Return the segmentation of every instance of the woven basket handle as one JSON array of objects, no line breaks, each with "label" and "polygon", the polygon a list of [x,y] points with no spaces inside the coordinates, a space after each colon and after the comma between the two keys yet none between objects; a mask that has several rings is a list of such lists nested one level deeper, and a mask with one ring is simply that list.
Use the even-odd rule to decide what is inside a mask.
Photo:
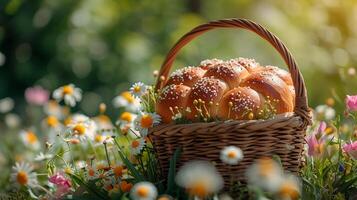
[{"label": "woven basket handle", "polygon": [[304,121],[309,124],[311,123],[311,119],[308,105],[307,94],[304,81],[302,76],[293,57],[285,45],[274,35],[266,29],[260,25],[256,23],[249,20],[243,19],[224,19],[222,20],[214,21],[204,24],[198,26],[187,33],[178,40],[178,41],[171,49],[168,53],[161,67],[157,81],[156,86],[157,89],[161,89],[164,84],[165,79],[167,79],[169,72],[176,57],[180,49],[196,37],[212,29],[219,28],[241,28],[249,30],[257,34],[270,43],[280,54],[284,60],[288,67],[293,81],[296,96],[295,101],[295,106],[294,111],[297,115],[301,116]]}]

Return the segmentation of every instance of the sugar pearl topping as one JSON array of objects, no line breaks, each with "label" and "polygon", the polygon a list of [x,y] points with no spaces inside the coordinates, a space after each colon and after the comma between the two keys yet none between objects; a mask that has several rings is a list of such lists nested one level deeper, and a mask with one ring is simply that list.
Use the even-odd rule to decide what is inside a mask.
[{"label": "sugar pearl topping", "polygon": [[194,67],[190,66],[178,70],[172,73],[172,74],[168,82],[169,84],[176,83],[174,84],[182,83],[186,82],[187,85],[187,82],[195,81],[203,76],[203,75],[205,71],[202,69],[198,67]]},{"label": "sugar pearl topping", "polygon": [[224,64],[220,64],[210,68],[211,69],[208,69],[207,73],[212,73],[217,75],[221,77],[223,76],[230,77],[234,77],[238,75],[238,74],[244,70],[246,69],[241,66],[242,65],[229,65],[226,63]]},{"label": "sugar pearl topping", "polygon": [[210,67],[215,66],[219,64],[223,64],[226,63],[222,60],[214,58],[215,59],[208,59],[201,61],[200,66],[201,67],[205,69],[209,68]]},{"label": "sugar pearl topping", "polygon": [[256,95],[256,96],[252,98],[252,95],[246,95],[248,94],[244,91],[247,90],[252,90],[248,88],[240,88],[242,89],[237,92],[233,92],[229,93],[229,98],[228,96],[229,102],[232,102],[232,108],[231,108],[234,112],[249,111],[254,110],[259,108],[259,106],[257,106],[258,100],[259,97],[257,93],[253,94]]},{"label": "sugar pearl topping", "polygon": [[195,97],[209,98],[211,99],[217,97],[220,91],[223,90],[224,90],[224,82],[221,81],[212,77],[203,77],[205,78],[201,78],[192,88],[192,92]]},{"label": "sugar pearl topping", "polygon": [[188,87],[182,86],[184,85],[178,85],[172,84],[163,88],[162,92],[161,90],[161,95],[159,96],[159,100],[177,100],[181,98],[179,97],[185,97],[190,90],[190,88]]},{"label": "sugar pearl topping", "polygon": [[240,65],[247,69],[247,70],[251,70],[256,68],[260,66],[259,62],[258,64],[254,59],[251,59],[239,57],[240,58],[233,59],[228,60],[230,61],[226,61],[232,65]]},{"label": "sugar pearl topping", "polygon": [[272,84],[277,85],[282,84],[282,86],[285,86],[285,82],[275,74],[269,71],[260,71],[256,73],[254,73],[252,74],[245,79],[245,82],[247,82],[243,85],[259,83],[268,83],[268,82]]}]

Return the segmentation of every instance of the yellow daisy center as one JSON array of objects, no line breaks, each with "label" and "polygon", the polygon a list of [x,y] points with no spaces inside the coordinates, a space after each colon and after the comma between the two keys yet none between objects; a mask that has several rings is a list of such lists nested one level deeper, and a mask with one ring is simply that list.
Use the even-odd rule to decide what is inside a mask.
[{"label": "yellow daisy center", "polygon": [[127,181],[122,181],[120,184],[120,189],[124,192],[129,192],[131,189],[133,185],[130,183],[125,182]]},{"label": "yellow daisy center", "polygon": [[228,158],[232,159],[236,158],[237,154],[235,151],[229,151],[227,155],[228,157]]},{"label": "yellow daisy center", "polygon": [[272,160],[265,158],[266,159],[261,159],[258,161],[259,163],[260,168],[259,173],[261,176],[266,177],[270,175],[271,175],[271,173],[274,169],[274,164]]},{"label": "yellow daisy center", "polygon": [[19,171],[17,174],[16,178],[18,183],[21,185],[26,185],[28,182],[28,176],[26,172],[24,171]]},{"label": "yellow daisy center", "polygon": [[66,167],[64,170],[65,173],[68,174],[72,174],[72,169],[70,167]]},{"label": "yellow daisy center", "polygon": [[141,91],[141,87],[139,86],[135,86],[133,89],[133,90],[135,93],[139,93]]},{"label": "yellow daisy center", "polygon": [[125,99],[130,103],[133,103],[135,99],[134,98],[131,94],[131,93],[127,91],[122,93],[121,92],[121,96]]},{"label": "yellow daisy center", "polygon": [[132,118],[132,114],[129,112],[123,112],[120,117],[120,119],[124,121],[131,122],[133,117]]},{"label": "yellow daisy center", "polygon": [[335,130],[331,127],[327,127],[325,130],[325,134],[329,135],[333,133],[334,131]]},{"label": "yellow daisy center", "polygon": [[48,126],[52,127],[56,127],[58,124],[58,119],[54,116],[48,116],[46,120]]},{"label": "yellow daisy center", "polygon": [[114,167],[113,171],[115,176],[117,177],[121,177],[123,173],[123,167],[121,166],[117,166],[115,167]]},{"label": "yellow daisy center", "polygon": [[80,124],[77,124],[73,129],[73,130],[75,133],[76,134],[80,135],[84,135],[86,130],[85,126],[84,128],[84,125]]},{"label": "yellow daisy center", "polygon": [[66,125],[67,127],[67,125],[71,124],[72,120],[72,118],[71,117],[67,117],[64,121],[64,125]]},{"label": "yellow daisy center", "polygon": [[27,141],[31,144],[34,144],[38,141],[37,136],[32,132],[30,131],[26,133],[26,137]]},{"label": "yellow daisy center", "polygon": [[64,95],[68,95],[73,94],[74,90],[74,88],[72,86],[68,85],[64,86],[63,87],[63,91],[62,91]]},{"label": "yellow daisy center", "polygon": [[131,145],[133,148],[138,148],[140,144],[140,142],[136,140],[134,140]]},{"label": "yellow daisy center", "polygon": [[143,198],[148,197],[149,193],[149,188],[145,187],[146,186],[142,186],[138,188],[137,189],[137,194],[138,196]]},{"label": "yellow daisy center", "polygon": [[145,128],[149,128],[152,127],[154,119],[153,121],[153,118],[149,115],[143,115],[140,122],[141,122],[141,127]]},{"label": "yellow daisy center", "polygon": [[283,184],[282,185],[279,190],[279,195],[282,197],[289,197],[289,199],[293,200],[298,199],[299,195],[299,192],[298,192],[296,187],[295,184],[294,184],[290,182],[287,182]]},{"label": "yellow daisy center", "polygon": [[208,194],[207,188],[205,183],[201,182],[198,182],[194,184],[193,185],[189,190],[189,193],[190,195],[199,197],[203,198],[207,196]]},{"label": "yellow daisy center", "polygon": [[90,168],[88,171],[88,175],[92,177],[96,174],[95,173],[94,169]]},{"label": "yellow daisy center", "polygon": [[95,142],[99,142],[98,143],[102,141],[103,140],[103,136],[98,134],[96,135],[95,136],[95,140],[94,138]]}]

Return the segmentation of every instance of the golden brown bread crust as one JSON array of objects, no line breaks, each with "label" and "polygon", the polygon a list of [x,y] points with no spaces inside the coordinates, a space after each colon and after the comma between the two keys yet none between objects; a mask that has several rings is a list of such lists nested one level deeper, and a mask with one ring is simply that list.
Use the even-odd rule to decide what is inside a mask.
[{"label": "golden brown bread crust", "polygon": [[252,74],[244,80],[241,84],[241,86],[249,87],[261,94],[265,97],[266,101],[271,101],[267,103],[269,103],[276,108],[276,112],[278,113],[293,112],[293,101],[290,90],[285,82],[276,75],[268,71],[260,71]]},{"label": "golden brown bread crust", "polygon": [[188,98],[187,107],[191,108],[191,113],[187,115],[187,119],[193,120],[198,117],[203,117],[209,115],[209,117],[216,117],[216,104],[219,103],[223,95],[228,89],[228,85],[224,82],[222,80],[216,79],[212,77],[204,77],[197,82],[192,88]]},{"label": "golden brown bread crust", "polygon": [[173,73],[172,74],[168,80],[165,85],[169,85],[174,84],[178,85],[181,84],[191,87],[201,78],[204,76],[205,72],[205,70],[201,68],[197,67],[186,67],[176,71]]},{"label": "golden brown bread crust", "polygon": [[271,72],[272,73],[276,75],[284,81],[287,85],[292,86],[293,84],[293,83],[290,73],[286,71],[275,66],[267,66],[264,68],[262,68],[262,70]]},{"label": "golden brown bread crust", "polygon": [[213,66],[208,69],[205,74],[204,77],[213,77],[222,80],[227,83],[230,88],[238,87],[242,79],[246,78],[249,74],[249,73],[245,68],[240,65],[239,65],[217,64],[219,65],[217,65]]},{"label": "golden brown bread crust", "polygon": [[231,90],[226,93],[222,98],[219,105],[218,117],[221,119],[229,119],[244,120],[253,119],[259,114],[259,110],[262,106],[264,102],[264,98],[263,98],[254,90],[248,87],[239,87]]},{"label": "golden brown bread crust", "polygon": [[231,64],[232,65],[240,65],[247,69],[247,71],[251,73],[256,71],[262,68],[262,66],[253,59],[243,58],[238,58],[236,59],[232,59],[227,62]]},{"label": "golden brown bread crust", "polygon": [[[175,112],[183,111],[182,115],[188,119],[194,121],[200,119],[218,118],[223,120],[230,119],[235,119],[240,120],[264,118],[262,113],[268,112],[265,109],[269,107],[268,111],[277,114],[293,111],[294,107],[295,92],[293,86],[290,74],[284,70],[273,66],[262,67],[252,59],[239,58],[226,61],[215,59],[202,61],[198,67],[187,67],[173,73],[166,83],[164,89],[160,92],[160,96],[156,106],[157,113],[162,116],[164,122],[167,123],[171,122]],[[190,109],[190,113],[185,111]]]},{"label": "golden brown bread crust", "polygon": [[189,93],[191,89],[190,87],[183,85],[176,85],[172,84],[163,88],[158,99],[158,101],[156,105],[156,112],[160,114],[164,123],[168,123],[173,120],[172,119],[173,113],[179,112],[185,109],[187,104],[188,96]]}]

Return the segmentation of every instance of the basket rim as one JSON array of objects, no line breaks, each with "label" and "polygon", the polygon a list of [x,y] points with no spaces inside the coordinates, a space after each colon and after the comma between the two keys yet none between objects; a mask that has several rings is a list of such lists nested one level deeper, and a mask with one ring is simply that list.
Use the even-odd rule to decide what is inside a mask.
[{"label": "basket rim", "polygon": [[208,129],[210,128],[217,129],[217,127],[227,126],[231,126],[236,128],[240,128],[251,129],[252,131],[266,128],[267,127],[276,128],[285,126],[289,125],[291,127],[295,127],[297,128],[302,127],[306,127],[306,121],[302,119],[302,117],[294,112],[288,112],[290,113],[285,113],[277,115],[272,118],[267,119],[249,120],[230,120],[207,122],[197,122],[182,124],[168,123],[170,124],[160,124],[149,129],[148,135],[158,136],[162,134],[169,135],[173,134],[173,130],[184,129],[192,130],[193,129]]}]

